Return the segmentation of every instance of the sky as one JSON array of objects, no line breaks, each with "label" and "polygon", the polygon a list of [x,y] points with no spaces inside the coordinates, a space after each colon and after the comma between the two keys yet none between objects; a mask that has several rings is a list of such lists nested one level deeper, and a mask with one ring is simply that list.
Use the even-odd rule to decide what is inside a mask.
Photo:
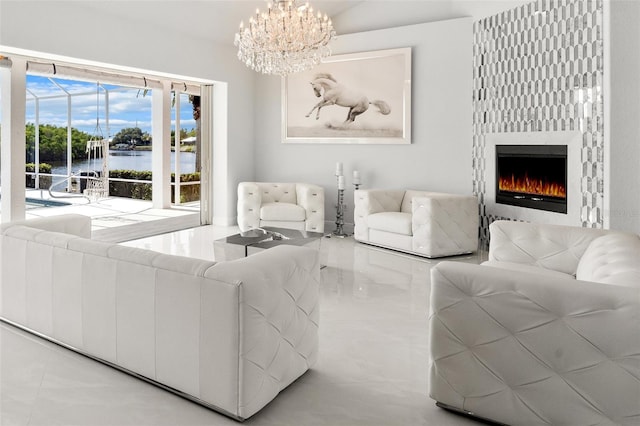
[{"label": "sky", "polygon": [[[64,91],[51,81],[52,79],[71,95],[71,101],[72,117],[71,126],[93,135],[111,138],[124,128],[137,127],[141,128],[143,132],[151,133],[151,90],[144,96],[142,90],[106,84],[102,85],[99,91],[99,102],[97,106],[96,83],[27,75],[27,90],[26,123],[35,123],[36,106],[35,97],[39,98],[39,123],[67,127],[67,97]],[[188,100],[188,95],[181,94],[181,127],[187,131],[197,127],[192,115],[192,107]],[[105,91],[103,87],[109,91],[109,129],[107,129],[105,114]],[[172,130],[176,120],[172,119]],[[172,117],[176,113],[172,110]]]}]

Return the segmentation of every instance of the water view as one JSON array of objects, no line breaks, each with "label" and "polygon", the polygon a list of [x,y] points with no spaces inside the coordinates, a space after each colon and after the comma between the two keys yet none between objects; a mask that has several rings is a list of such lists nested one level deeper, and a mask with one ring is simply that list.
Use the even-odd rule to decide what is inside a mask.
[{"label": "water view", "polygon": [[[108,162],[109,170],[133,170],[140,171],[151,170],[152,164],[152,151],[111,151],[109,157]],[[90,160],[81,160],[72,162],[72,173],[85,172],[95,170],[100,170],[102,166],[102,159]],[[195,172],[195,153],[191,152],[180,152],[180,173],[191,173]],[[66,162],[56,162],[52,164],[52,174],[66,175],[67,171]],[[171,152],[171,171],[175,170],[175,152]]]}]

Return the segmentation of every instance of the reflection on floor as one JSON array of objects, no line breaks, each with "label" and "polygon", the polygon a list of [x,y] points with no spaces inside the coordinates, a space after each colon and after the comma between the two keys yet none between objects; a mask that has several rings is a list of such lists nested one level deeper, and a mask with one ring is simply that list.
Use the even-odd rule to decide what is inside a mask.
[{"label": "reflection on floor", "polygon": [[[321,246],[322,263],[328,265],[322,272],[319,361],[315,367],[284,391],[263,410],[243,424],[250,425],[342,425],[346,426],[475,425],[479,423],[437,408],[427,394],[428,362],[428,344],[429,270],[439,262],[378,249],[356,243],[351,239],[323,238]],[[0,425],[238,425],[237,422],[115,370],[3,324],[0,328]],[[237,228],[205,226],[128,242],[124,245],[213,260],[213,240],[238,232]],[[457,262],[479,263],[484,254],[449,258]]]}]

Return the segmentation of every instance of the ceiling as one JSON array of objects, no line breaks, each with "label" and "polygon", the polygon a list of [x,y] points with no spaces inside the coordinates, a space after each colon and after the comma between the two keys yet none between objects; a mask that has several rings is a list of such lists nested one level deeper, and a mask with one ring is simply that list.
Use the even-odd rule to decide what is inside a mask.
[{"label": "ceiling", "polygon": [[[246,21],[254,14],[256,9],[266,10],[267,0],[88,0],[84,1],[68,0],[74,8],[89,8],[91,13],[96,13],[110,20],[128,20],[133,25],[160,27],[172,26],[172,30],[184,33],[194,38],[202,38],[224,44],[232,44],[240,22]],[[469,16],[479,19],[527,2],[532,0],[309,0],[313,8],[329,15],[333,20],[338,35],[344,34]],[[302,4],[304,0],[297,0]]]},{"label": "ceiling", "polygon": [[[205,38],[216,42],[232,44],[241,21],[247,22],[257,9],[266,10],[267,0],[142,0],[124,1],[113,0],[111,1],[73,1],[75,7],[91,8],[92,12],[118,20],[130,20],[139,24],[160,25],[166,25],[173,23],[191,36],[198,38]],[[310,0],[311,7],[333,17],[364,1],[340,0]],[[300,4],[305,2],[297,0]]]}]

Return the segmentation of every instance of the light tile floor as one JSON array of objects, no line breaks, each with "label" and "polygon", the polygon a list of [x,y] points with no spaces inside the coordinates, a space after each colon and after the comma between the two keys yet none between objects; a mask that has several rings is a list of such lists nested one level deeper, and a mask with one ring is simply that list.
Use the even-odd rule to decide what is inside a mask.
[{"label": "light tile floor", "polygon": [[[428,342],[429,270],[439,262],[377,249],[357,243],[351,239],[323,238],[321,248],[322,263],[328,266],[322,270],[320,325],[320,351],[318,364],[284,391],[264,409],[243,424],[250,425],[306,426],[315,425],[348,426],[476,425],[480,423],[437,408],[427,395],[428,359]],[[0,324],[0,425],[238,425],[235,421],[125,374],[4,324]],[[123,244],[170,253],[208,259],[213,259],[213,240],[238,232],[236,228],[205,226],[132,241]],[[477,255],[447,258],[457,262],[477,263],[485,256]]]}]

